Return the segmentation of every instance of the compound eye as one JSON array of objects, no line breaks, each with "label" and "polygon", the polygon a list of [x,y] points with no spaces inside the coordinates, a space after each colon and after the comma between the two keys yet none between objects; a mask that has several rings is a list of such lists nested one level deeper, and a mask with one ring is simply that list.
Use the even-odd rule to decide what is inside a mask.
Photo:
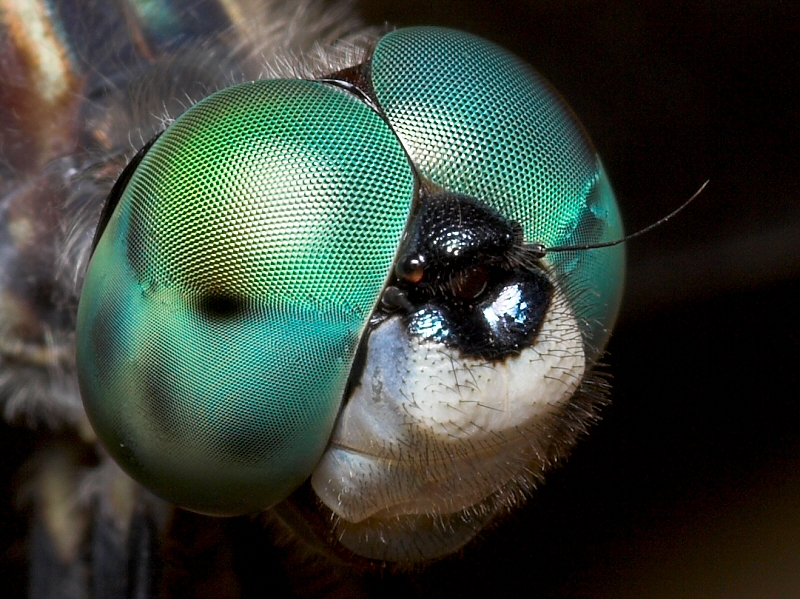
[{"label": "compound eye", "polygon": [[[449,192],[477,198],[520,227],[526,244],[541,243],[547,247],[596,243],[621,238],[622,225],[615,197],[596,150],[572,111],[553,87],[531,66],[491,42],[463,32],[434,27],[417,27],[393,31],[382,38],[373,52],[371,77],[377,100],[421,175]],[[618,311],[624,278],[624,248],[620,246],[591,252],[558,254],[548,257],[579,320],[588,359],[593,360],[604,347]]]},{"label": "compound eye", "polygon": [[77,340],[79,378],[86,411],[100,439],[130,475],[165,499],[202,513],[234,514],[263,510],[284,498],[310,474],[328,442],[358,343],[386,280],[409,213],[415,182],[399,140],[376,112],[346,92],[314,82],[273,80],[240,85],[218,92],[189,109],[158,138],[132,170],[99,239],[88,270],[79,308]]}]

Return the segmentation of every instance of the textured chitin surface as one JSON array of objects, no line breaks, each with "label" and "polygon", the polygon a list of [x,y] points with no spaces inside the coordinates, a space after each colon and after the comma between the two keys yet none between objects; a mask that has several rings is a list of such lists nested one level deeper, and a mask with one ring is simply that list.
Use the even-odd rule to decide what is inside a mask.
[{"label": "textured chitin surface", "polygon": [[130,474],[165,498],[203,512],[240,513],[265,508],[282,498],[309,475],[329,439],[359,337],[383,286],[408,216],[414,185],[413,175],[398,140],[378,115],[346,92],[312,82],[274,80],[239,85],[216,93],[190,109],[158,139],[139,164],[103,234],[89,267],[79,310],[78,364],[81,388],[88,415],[110,451]]},{"label": "textured chitin surface", "polygon": [[[392,126],[422,174],[448,190],[477,197],[523,227],[526,240],[551,246],[595,243],[620,238],[623,229],[611,187],[594,148],[577,119],[556,91],[531,67],[502,48],[473,35],[441,28],[421,27],[397,30],[382,37],[373,54],[371,75],[376,95]],[[613,326],[622,293],[624,249],[620,246],[588,252],[549,255],[549,259],[571,288],[567,292],[580,323],[590,359],[601,351]]]}]

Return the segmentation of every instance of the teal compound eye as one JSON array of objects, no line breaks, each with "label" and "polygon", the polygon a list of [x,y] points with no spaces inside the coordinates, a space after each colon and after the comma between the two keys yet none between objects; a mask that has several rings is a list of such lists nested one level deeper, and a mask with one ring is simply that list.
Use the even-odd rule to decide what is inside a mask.
[{"label": "teal compound eye", "polygon": [[375,112],[346,92],[314,82],[274,80],[239,85],[216,93],[189,109],[154,142],[133,170],[95,248],[85,280],[78,313],[77,354],[81,391],[88,416],[104,445],[129,474],[165,499],[204,513],[235,514],[262,510],[282,499],[308,477],[327,444],[361,334],[383,286],[408,217],[414,189],[414,176],[397,138]]},{"label": "teal compound eye", "polygon": [[[373,53],[370,73],[376,99],[422,176],[448,190],[477,198],[507,218],[521,225],[526,242],[548,247],[597,244],[622,238],[623,230],[617,203],[599,156],[576,117],[554,88],[528,64],[491,42],[463,32],[435,27],[418,27],[393,31],[382,38]],[[624,279],[624,247],[617,247],[550,255],[551,264],[564,286],[579,322],[588,357],[594,360],[606,344],[620,304]]]}]

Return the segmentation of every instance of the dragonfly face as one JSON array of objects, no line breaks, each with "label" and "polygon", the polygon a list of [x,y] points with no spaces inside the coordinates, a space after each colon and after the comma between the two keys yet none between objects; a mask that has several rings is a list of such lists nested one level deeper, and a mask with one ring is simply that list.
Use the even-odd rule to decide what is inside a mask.
[{"label": "dragonfly face", "polygon": [[225,88],[188,109],[131,163],[112,193],[82,291],[77,330],[78,372],[86,412],[105,447],[131,476],[167,500],[204,513],[240,514],[282,505],[309,518],[333,518],[335,538],[350,552],[371,559],[416,561],[446,555],[466,543],[496,514],[517,502],[570,447],[586,425],[598,396],[587,377],[613,326],[621,294],[624,256],[620,247],[541,256],[532,247],[601,243],[623,235],[617,207],[603,167],[584,131],[555,91],[532,68],[488,41],[444,28],[411,28],[380,36],[364,61],[312,81],[266,80]]},{"label": "dragonfly face", "polygon": [[[80,427],[83,417],[73,389],[76,377],[91,426],[107,451],[129,475],[164,499],[205,514],[244,514],[268,509],[303,538],[292,523],[300,522],[341,555],[391,561],[421,561],[449,554],[468,542],[494,517],[520,502],[585,429],[603,392],[590,376],[617,316],[625,259],[621,247],[540,255],[535,247],[601,243],[622,237],[620,217],[607,176],[585,132],[558,94],[530,66],[486,40],[447,29],[423,27],[350,37],[354,50],[331,50],[306,64],[258,66],[265,49],[243,33],[202,31],[194,37],[222,44],[177,41],[158,46],[167,29],[159,16],[151,54],[170,57],[127,64],[128,51],[115,55],[122,84],[97,66],[102,84],[73,112],[83,119],[80,140],[48,156],[59,158],[4,198],[0,250],[15,258],[4,265],[3,319],[25,323],[2,330],[13,342],[34,323],[43,331],[56,330],[69,402],[48,401],[61,419]],[[15,207],[35,192],[74,224],[52,242],[52,261],[68,268],[47,270],[46,282],[62,286],[64,269],[83,282],[80,297],[46,296],[47,310],[60,314],[57,327],[39,313],[10,310],[35,294],[12,288],[43,235],[20,242]],[[130,138],[144,145],[113,185]],[[345,33],[329,24],[316,30],[330,42]],[[200,101],[183,112],[184,95]],[[18,382],[35,366],[14,372]],[[17,351],[13,364],[29,359]],[[160,105],[168,116],[153,116]]]}]

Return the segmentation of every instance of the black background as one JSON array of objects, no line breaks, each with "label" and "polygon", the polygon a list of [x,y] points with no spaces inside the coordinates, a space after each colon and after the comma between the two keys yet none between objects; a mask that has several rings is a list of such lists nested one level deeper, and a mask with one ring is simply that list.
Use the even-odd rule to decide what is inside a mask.
[{"label": "black background", "polygon": [[582,120],[602,156],[616,190],[627,230],[639,229],[669,212],[707,180],[712,181],[700,200],[673,221],[629,245],[628,290],[606,360],[613,377],[613,404],[564,466],[552,475],[531,503],[457,557],[436,564],[423,573],[376,583],[376,595],[492,597],[800,597],[800,396],[797,373],[800,356],[800,82],[799,13],[796,3],[773,1],[581,1],[473,2],[361,2],[362,13],[372,23],[435,24],[466,29],[502,44],[530,62],[556,86]]},{"label": "black background", "polygon": [[[530,597],[645,598],[800,597],[800,400],[797,369],[800,356],[800,195],[799,9],[795,3],[776,0],[721,0],[704,2],[611,0],[547,1],[363,2],[358,6],[369,23],[446,25],[477,33],[511,49],[541,71],[570,103],[592,136],[614,184],[628,231],[641,228],[672,210],[709,178],[709,187],[698,201],[673,221],[629,245],[628,290],[606,360],[613,379],[613,404],[603,411],[603,419],[527,505],[459,554],[419,572],[371,579],[375,597]],[[5,428],[1,439],[3,496],[11,497],[15,471],[36,440],[34,432]],[[24,587],[24,543],[7,542],[2,571],[12,597]],[[21,540],[27,524],[7,501],[0,512],[0,535]],[[268,595],[282,586],[264,569],[262,578],[245,585]]]}]

